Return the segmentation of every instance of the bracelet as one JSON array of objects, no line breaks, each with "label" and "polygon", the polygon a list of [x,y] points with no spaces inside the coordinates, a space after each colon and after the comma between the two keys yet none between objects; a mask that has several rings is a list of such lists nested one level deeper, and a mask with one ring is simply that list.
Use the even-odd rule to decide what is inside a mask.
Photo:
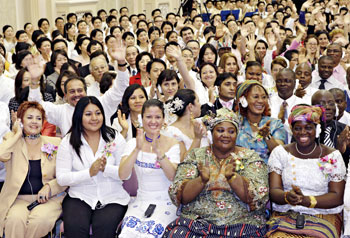
[{"label": "bracelet", "polygon": [[236,179],[237,175],[236,171],[233,176],[228,180],[229,183],[235,179]]},{"label": "bracelet", "polygon": [[284,199],[287,204],[291,205],[293,204],[290,204],[290,203],[287,198],[287,195],[288,191],[284,193]]},{"label": "bracelet", "polygon": [[125,64],[119,64],[118,62],[118,67],[123,67],[127,66],[127,62],[123,63]]},{"label": "bracelet", "polygon": [[272,136],[270,132],[265,138],[267,140],[271,140]]},{"label": "bracelet", "polygon": [[166,158],[168,157],[164,154],[163,156],[159,158],[157,157],[156,161],[157,160],[159,162],[160,162]]},{"label": "bracelet", "polygon": [[317,202],[316,198],[313,196],[309,196],[310,201],[310,205],[309,208],[314,208],[316,206]]}]

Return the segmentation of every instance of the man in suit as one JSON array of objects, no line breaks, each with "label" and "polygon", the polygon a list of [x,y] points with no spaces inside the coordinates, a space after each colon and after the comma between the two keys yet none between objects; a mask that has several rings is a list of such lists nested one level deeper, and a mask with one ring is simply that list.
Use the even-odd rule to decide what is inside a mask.
[{"label": "man in suit", "polygon": [[336,109],[336,103],[332,93],[326,90],[318,90],[312,97],[312,105],[322,105],[325,109],[325,121],[322,127],[322,131],[320,135],[320,143],[324,144],[331,147],[338,149],[341,153],[343,157],[346,166],[348,165],[350,153],[350,134],[349,127],[342,123],[335,120],[336,114],[337,114]]},{"label": "man in suit", "polygon": [[216,110],[221,109],[219,108],[225,107],[231,110],[234,110],[235,100],[235,96],[237,83],[237,79],[235,75],[231,73],[223,73],[218,76],[215,82],[215,86],[217,86],[219,91],[219,96],[212,105],[210,102],[201,106],[201,116],[203,116],[209,113],[210,112],[216,113]]}]

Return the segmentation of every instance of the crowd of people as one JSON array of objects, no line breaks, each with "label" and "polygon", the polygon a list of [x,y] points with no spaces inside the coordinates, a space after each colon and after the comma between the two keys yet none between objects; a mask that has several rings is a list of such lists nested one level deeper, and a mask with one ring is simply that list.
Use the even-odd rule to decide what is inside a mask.
[{"label": "crowd of people", "polygon": [[209,0],[204,3],[192,1],[192,8],[181,14],[153,9],[150,20],[143,14],[130,13],[128,8],[100,10],[94,15],[88,11],[80,18],[74,13],[68,13],[65,18],[57,17],[53,28],[48,19],[42,18],[36,23],[27,23],[18,30],[4,24],[0,45],[0,238],[46,237],[61,220],[63,237],[177,238],[198,237],[350,237],[350,180],[346,184],[350,150],[350,0],[306,0],[298,10],[292,0]]}]

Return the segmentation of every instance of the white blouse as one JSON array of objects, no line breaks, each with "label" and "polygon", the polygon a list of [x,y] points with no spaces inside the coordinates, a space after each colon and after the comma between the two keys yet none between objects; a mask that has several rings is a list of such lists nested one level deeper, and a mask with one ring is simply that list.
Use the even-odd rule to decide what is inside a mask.
[{"label": "white blouse", "polygon": [[78,198],[84,201],[94,210],[98,201],[103,205],[113,203],[117,203],[123,205],[127,205],[130,199],[129,195],[124,189],[122,185],[123,181],[119,177],[118,171],[122,153],[126,143],[123,137],[118,133],[114,141],[117,145],[116,150],[108,157],[104,172],[99,171],[97,175],[90,177],[89,171],[92,164],[103,155],[104,148],[106,144],[101,135],[100,139],[98,149],[95,155],[87,142],[83,136],[81,136],[82,142],[80,149],[81,160],[69,142],[71,134],[70,133],[64,137],[59,147],[57,156],[56,169],[57,182],[62,186],[70,186],[68,193],[72,198]]},{"label": "white blouse", "polygon": [[[322,158],[329,159],[336,159],[335,165],[327,174],[321,170],[319,164],[324,165],[320,158],[305,159],[301,159],[294,156],[290,153],[286,151],[282,145],[280,145],[274,149],[269,157],[268,164],[269,173],[274,172],[282,176],[284,191],[288,191],[292,189],[292,185],[299,186],[302,192],[305,196],[319,196],[328,193],[328,182],[339,182],[345,179],[346,171],[345,165],[341,153],[337,150]],[[284,212],[291,210],[312,215],[319,214],[335,214],[340,213],[343,209],[343,205],[328,209],[316,208],[310,208],[298,205],[294,206],[288,204],[280,205],[273,203],[273,210]]]}]

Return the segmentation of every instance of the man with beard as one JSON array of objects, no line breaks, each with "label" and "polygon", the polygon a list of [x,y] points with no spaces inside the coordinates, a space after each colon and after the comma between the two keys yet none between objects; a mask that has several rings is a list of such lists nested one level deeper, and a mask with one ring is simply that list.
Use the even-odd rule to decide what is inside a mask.
[{"label": "man with beard", "polygon": [[330,147],[338,149],[341,153],[343,157],[346,166],[348,165],[350,152],[350,134],[349,127],[344,124],[339,122],[335,120],[336,108],[336,103],[332,94],[332,93],[326,90],[318,90],[312,97],[312,105],[322,105],[325,109],[325,122],[321,123],[321,128],[322,130],[319,139],[320,143],[324,144]]}]

